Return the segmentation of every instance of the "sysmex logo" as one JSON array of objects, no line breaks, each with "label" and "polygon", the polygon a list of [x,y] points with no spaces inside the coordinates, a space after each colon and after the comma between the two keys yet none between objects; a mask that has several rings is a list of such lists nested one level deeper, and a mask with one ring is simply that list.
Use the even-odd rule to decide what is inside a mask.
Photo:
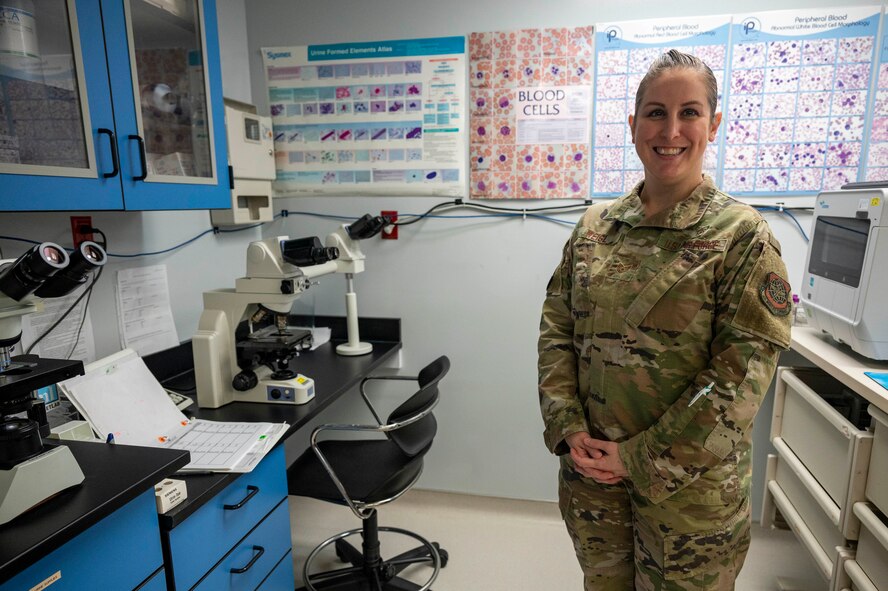
[{"label": "sysmex logo", "polygon": [[270,51],[266,53],[269,60],[275,60],[275,59],[291,57],[292,56],[291,52],[272,52]]},{"label": "sysmex logo", "polygon": [[605,32],[607,42],[618,41],[622,38],[622,32],[620,28],[615,26],[613,26],[606,29]]},{"label": "sysmex logo", "polygon": [[748,17],[742,21],[741,25],[744,35],[749,35],[761,31],[762,28],[761,23],[757,18],[753,17]]},{"label": "sysmex logo", "polygon": [[827,209],[830,207],[828,203],[823,200],[821,200],[820,202],[819,200],[818,206],[822,209]]}]

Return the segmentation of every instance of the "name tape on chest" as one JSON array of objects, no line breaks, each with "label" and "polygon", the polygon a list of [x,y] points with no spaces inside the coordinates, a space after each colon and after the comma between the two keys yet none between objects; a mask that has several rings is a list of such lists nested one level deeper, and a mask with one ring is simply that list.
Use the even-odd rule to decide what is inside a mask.
[{"label": "name tape on chest", "polygon": [[587,230],[584,237],[588,240],[595,243],[602,244],[606,243],[607,239],[607,234],[596,232],[592,230]]}]

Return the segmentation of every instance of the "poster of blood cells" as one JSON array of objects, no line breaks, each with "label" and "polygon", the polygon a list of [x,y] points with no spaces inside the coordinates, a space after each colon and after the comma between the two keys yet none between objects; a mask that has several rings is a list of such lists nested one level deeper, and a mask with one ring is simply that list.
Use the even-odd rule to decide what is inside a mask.
[{"label": "poster of blood cells", "polygon": [[275,194],[283,195],[317,194],[336,195],[464,195],[467,181],[465,171],[465,37],[454,37],[270,48],[262,48],[273,125],[276,166]]},{"label": "poster of blood cells", "polygon": [[[730,84],[723,121],[724,143],[723,169],[720,185],[726,192],[736,195],[767,195],[777,193],[809,194],[841,188],[844,184],[861,180],[867,123],[867,108],[875,61],[875,44],[881,10],[879,6],[765,12],[734,16],[731,40]],[[876,152],[869,165],[888,166],[888,161]]]},{"label": "poster of blood cells", "polygon": [[589,190],[589,172],[593,37],[593,26],[582,27],[471,33],[469,37],[470,81],[469,85],[470,121],[470,197],[477,199],[521,199],[586,198]]},{"label": "poster of blood cells", "polygon": [[866,163],[863,181],[888,181],[888,32],[883,22],[881,48],[879,52],[879,65],[875,83],[875,94],[871,114],[872,118],[870,131],[864,136],[867,140]]},{"label": "poster of blood cells", "polygon": [[[596,25],[596,63],[595,70],[592,175],[591,196],[615,196],[630,191],[643,177],[643,166],[634,148],[627,117],[635,112],[635,96],[639,83],[653,61],[664,52],[674,48],[697,56],[713,70],[717,83],[720,103],[724,85],[726,61],[731,20],[729,16],[699,17],[619,22]],[[715,179],[718,165],[718,140],[708,145],[704,158],[704,171]]]},{"label": "poster of blood cells", "polygon": [[881,11],[879,5],[764,12],[731,16],[596,24],[596,57],[593,113],[592,196],[616,196],[629,190],[644,174],[632,144],[626,116],[634,110],[634,91],[653,58],[672,47],[698,56],[713,70],[719,87],[719,108],[724,114],[716,141],[707,148],[703,171],[713,177],[722,189],[737,196],[766,196],[784,193],[806,195],[836,189],[849,182],[888,178],[888,68],[882,67],[872,111],[867,111],[875,72],[877,40]]}]

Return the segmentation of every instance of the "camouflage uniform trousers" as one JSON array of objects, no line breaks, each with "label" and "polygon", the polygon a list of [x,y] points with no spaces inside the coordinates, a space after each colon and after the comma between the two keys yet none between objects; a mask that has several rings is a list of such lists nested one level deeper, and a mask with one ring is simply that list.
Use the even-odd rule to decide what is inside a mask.
[{"label": "camouflage uniform trousers", "polygon": [[698,505],[671,499],[654,504],[636,494],[626,484],[604,485],[576,473],[568,456],[562,456],[559,478],[559,506],[584,574],[585,591],[732,591],[749,548],[751,519],[748,499],[742,498],[730,505]]}]

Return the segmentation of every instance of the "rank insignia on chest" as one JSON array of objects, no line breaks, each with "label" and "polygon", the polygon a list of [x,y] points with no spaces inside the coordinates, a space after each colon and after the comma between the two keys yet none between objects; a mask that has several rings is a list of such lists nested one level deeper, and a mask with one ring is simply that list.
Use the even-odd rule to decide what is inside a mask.
[{"label": "rank insignia on chest", "polygon": [[762,301],[772,314],[779,316],[784,316],[789,314],[791,310],[790,299],[790,284],[782,278],[777,273],[771,272],[766,275],[762,284],[759,289],[759,293]]}]

